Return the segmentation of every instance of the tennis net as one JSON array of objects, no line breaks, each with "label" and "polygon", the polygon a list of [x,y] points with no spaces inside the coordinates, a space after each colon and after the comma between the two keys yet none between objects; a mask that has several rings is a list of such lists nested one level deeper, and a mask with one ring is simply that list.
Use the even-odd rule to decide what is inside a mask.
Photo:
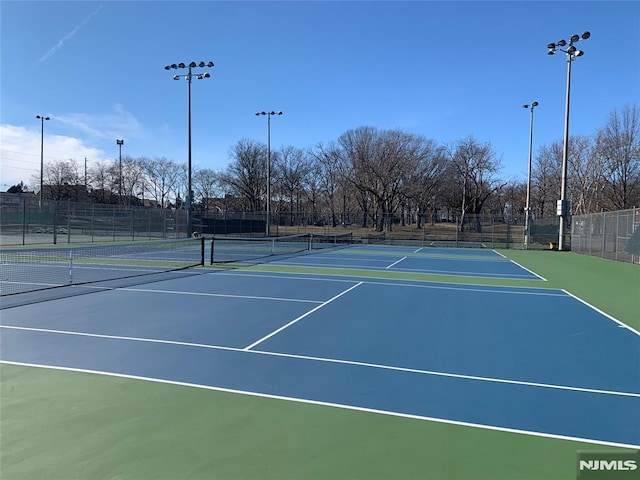
[{"label": "tennis net", "polygon": [[310,249],[316,249],[334,248],[349,245],[353,243],[353,232],[337,234],[310,234]]},{"label": "tennis net", "polygon": [[14,249],[0,251],[0,296],[34,291],[56,287],[112,280],[179,270],[204,264],[204,238],[189,238],[184,239],[82,247],[62,248]]},{"label": "tennis net", "polygon": [[210,264],[248,261],[255,260],[276,255],[282,255],[298,253],[310,249],[310,236],[307,234],[300,234],[278,237],[250,237],[216,236],[212,237],[211,244]]},{"label": "tennis net", "polygon": [[315,234],[303,233],[293,235],[272,237],[213,236],[211,241],[210,264],[242,262],[253,262],[260,261],[273,256],[290,255],[311,250],[334,248],[348,245],[353,243],[353,233],[333,234]]}]

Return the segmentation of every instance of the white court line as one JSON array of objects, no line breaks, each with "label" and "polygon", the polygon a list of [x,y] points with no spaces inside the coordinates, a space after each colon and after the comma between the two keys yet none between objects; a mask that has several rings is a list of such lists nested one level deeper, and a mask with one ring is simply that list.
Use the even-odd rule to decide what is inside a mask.
[{"label": "white court line", "polygon": [[533,271],[521,265],[517,262],[511,259],[510,260],[510,261],[519,267],[527,271],[537,277],[546,282],[547,280],[543,277],[539,275]]},{"label": "white court line", "polygon": [[296,402],[305,404],[329,407],[361,412],[379,414],[396,417],[427,421],[452,425],[477,428],[494,431],[520,434],[544,438],[548,438],[615,447],[638,449],[640,445],[627,444],[593,439],[541,432],[468,422],[382,410],[356,406],[277,395],[190,383],[139,376],[76,368],[52,366],[19,362],[4,361],[0,360],[0,364],[40,368],[52,370],[74,372],[135,380],[148,381],[154,383],[196,388],[226,393],[245,395],[254,397]]},{"label": "white court line", "polygon": [[324,302],[316,307],[293,320],[258,340],[250,345],[244,348],[243,350],[249,350],[296,323],[304,318],[349,292],[363,284],[363,282],[359,282],[328,300]]},{"label": "white court line", "polygon": [[494,249],[492,249],[492,251],[503,258],[507,259],[507,257]]},{"label": "white court line", "polygon": [[162,290],[133,288],[125,287],[123,288],[113,288],[110,290],[121,291],[127,291],[147,293],[156,293],[167,294],[184,295],[210,297],[235,298],[240,299],[249,299],[264,300],[288,302],[310,303],[317,304],[323,303],[322,301],[298,299],[279,297],[256,296],[246,295],[224,294],[183,291]]},{"label": "white court line", "polygon": [[386,267],[384,268],[387,269],[392,268],[392,267],[406,259],[407,259],[407,256],[404,256],[404,257],[394,262]]},{"label": "white court line", "polygon": [[578,301],[602,315],[619,325],[621,327],[625,328],[639,336],[640,336],[640,331],[637,330],[619,320],[614,317],[582,299],[571,293],[566,290],[562,289],[564,293]]},{"label": "white court line", "polygon": [[[566,296],[562,290],[537,287],[523,286],[512,286],[490,285],[485,286],[481,285],[465,283],[453,283],[449,284],[430,281],[416,280],[417,283],[400,283],[407,280],[399,280],[389,279],[385,281],[378,281],[374,279],[363,280],[364,284],[394,286],[416,288],[450,290],[480,292],[515,295],[532,295],[562,297]],[[267,274],[262,274],[236,273],[227,272],[223,273],[217,273],[214,275],[221,275],[274,278],[281,279],[303,280],[312,281],[326,281],[342,283],[353,283],[354,280],[339,278],[313,277],[307,273]]]},{"label": "white court line", "polygon": [[0,329],[4,328],[14,330],[96,338],[161,344],[218,350],[286,358],[315,361],[319,362],[346,365],[424,375],[485,382],[515,385],[521,386],[607,395],[640,398],[640,393],[615,391],[533,382],[452,373],[426,370],[355,361],[310,356],[258,350],[250,350],[246,348],[240,348],[167,340],[88,333],[41,328],[0,325]]},{"label": "white court line", "polygon": [[[403,272],[436,275],[444,275],[462,277],[485,278],[511,280],[534,280],[530,276],[520,275],[514,275],[495,273],[481,273],[477,272],[454,271],[448,270],[418,269],[403,268],[396,271]],[[369,271],[379,271],[378,267],[359,265],[329,264],[319,264],[299,262],[278,261],[275,265],[299,267],[320,268],[333,268]]]},{"label": "white court line", "polygon": [[412,252],[415,254],[418,253],[422,250],[425,248],[424,247],[421,247]]}]

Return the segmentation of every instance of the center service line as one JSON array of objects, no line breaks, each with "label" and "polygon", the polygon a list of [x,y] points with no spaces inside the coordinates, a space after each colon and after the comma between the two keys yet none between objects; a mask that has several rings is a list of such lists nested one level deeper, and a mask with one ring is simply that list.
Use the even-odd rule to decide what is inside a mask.
[{"label": "center service line", "polygon": [[390,265],[385,268],[388,269],[394,266],[404,260],[407,259],[407,256],[404,256],[404,257],[398,260]]},{"label": "center service line", "polygon": [[316,307],[293,320],[267,335],[248,346],[242,350],[249,350],[282,331],[323,307],[340,297],[363,284],[364,282],[361,281],[344,291],[340,293]]}]

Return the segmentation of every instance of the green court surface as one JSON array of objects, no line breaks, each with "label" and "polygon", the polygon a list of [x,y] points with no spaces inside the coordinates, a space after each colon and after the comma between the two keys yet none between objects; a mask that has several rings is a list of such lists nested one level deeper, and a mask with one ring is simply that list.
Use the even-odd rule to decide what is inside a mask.
[{"label": "green court surface", "polygon": [[[616,450],[611,447],[406,418],[187,387],[84,373],[0,364],[0,479],[5,480],[39,479],[82,480],[105,479],[320,479],[411,479],[460,480],[575,479],[577,450]],[[548,282],[461,278],[427,275],[423,280],[562,288],[635,329],[640,329],[640,267],[564,252],[502,250],[502,254],[544,277]],[[369,275],[373,273],[332,270],[331,274]],[[251,267],[257,270],[277,269],[267,264]],[[389,278],[398,278],[396,273],[388,273]]]}]

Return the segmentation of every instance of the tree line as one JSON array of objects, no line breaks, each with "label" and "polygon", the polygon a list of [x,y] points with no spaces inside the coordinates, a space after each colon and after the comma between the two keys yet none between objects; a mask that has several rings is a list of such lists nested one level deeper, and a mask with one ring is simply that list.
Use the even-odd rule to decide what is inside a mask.
[{"label": "tree line", "polygon": [[[427,219],[449,220],[471,214],[491,214],[517,220],[525,215],[527,181],[503,179],[501,158],[489,141],[481,141],[471,135],[446,145],[421,135],[400,130],[362,126],[345,132],[335,140],[305,148],[285,146],[271,152],[271,212],[294,222],[326,222],[331,225],[354,223],[383,230],[391,228],[392,221],[420,224]],[[640,109],[636,104],[611,111],[605,125],[592,134],[570,136],[567,185],[573,215],[623,209],[640,205]],[[73,159],[45,164],[43,198],[133,205],[150,204],[164,208],[183,208],[187,187],[187,166],[165,158],[125,157],[121,160],[97,162],[88,169]],[[267,147],[264,143],[244,138],[230,148],[228,165],[224,170],[196,169],[192,172],[195,211],[203,212],[264,212],[267,188]],[[555,216],[560,189],[563,144],[558,141],[538,147],[533,159],[531,182],[531,214],[535,217]]]}]

